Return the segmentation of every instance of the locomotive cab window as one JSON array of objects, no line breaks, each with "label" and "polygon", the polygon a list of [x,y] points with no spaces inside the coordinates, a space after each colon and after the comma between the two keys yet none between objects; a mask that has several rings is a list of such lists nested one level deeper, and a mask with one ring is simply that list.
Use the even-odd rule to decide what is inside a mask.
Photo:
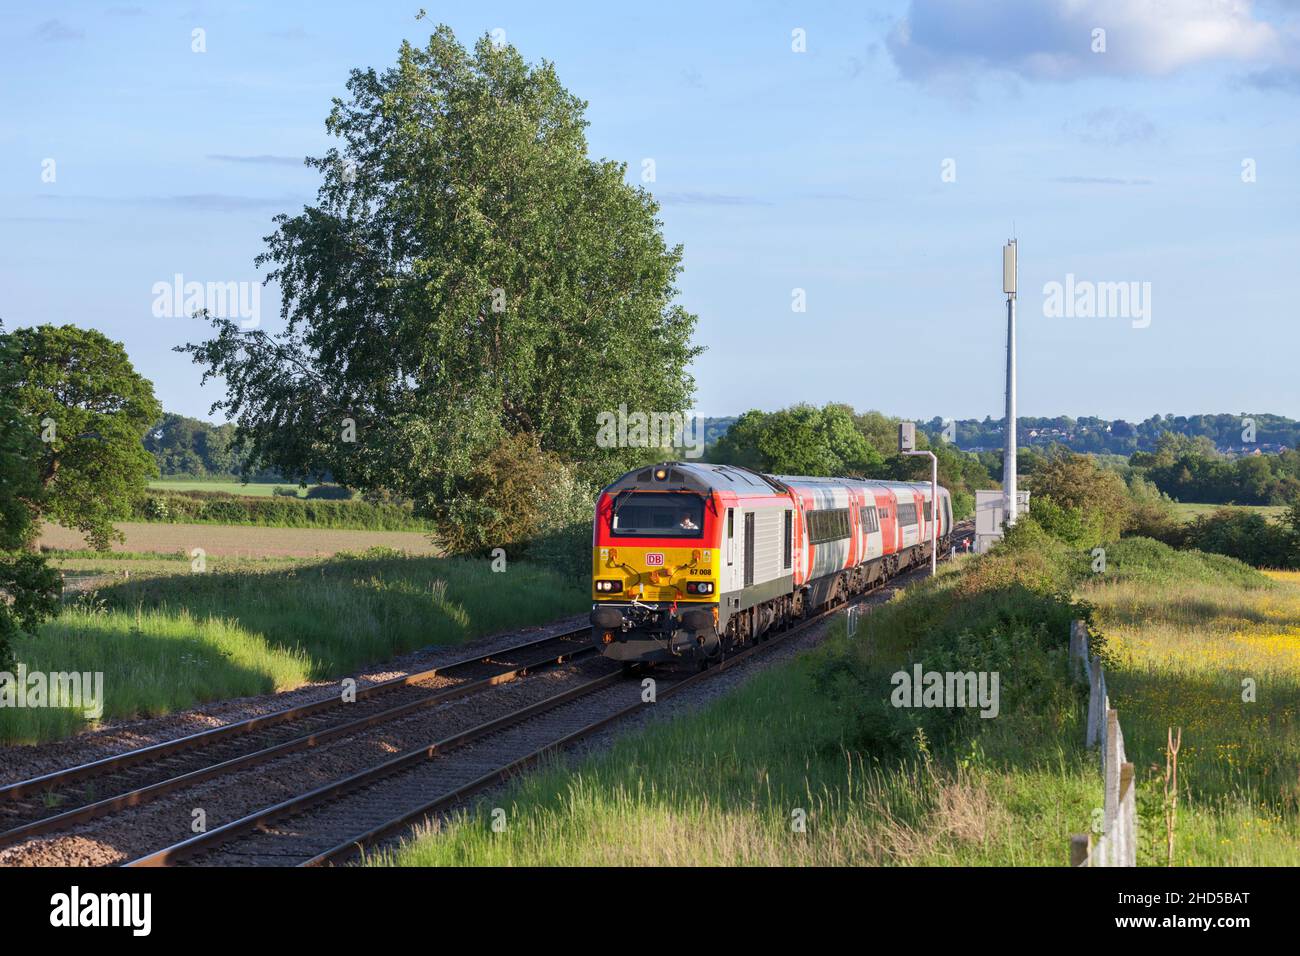
[{"label": "locomotive cab window", "polygon": [[632,492],[616,501],[611,522],[611,533],[616,536],[673,537],[701,538],[704,519],[704,500],[700,495],[684,492]]}]

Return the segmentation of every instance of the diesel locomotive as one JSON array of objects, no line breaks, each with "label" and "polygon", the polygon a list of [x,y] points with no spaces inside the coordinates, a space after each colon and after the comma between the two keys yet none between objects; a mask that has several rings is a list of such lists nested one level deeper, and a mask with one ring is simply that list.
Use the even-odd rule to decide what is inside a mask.
[{"label": "diesel locomotive", "polygon": [[953,528],[950,493],[941,486],[933,503],[930,483],[767,475],[737,466],[671,461],[631,471],[603,490],[597,501],[593,533],[591,633],[602,654],[630,666],[642,662],[690,660],[704,664],[781,627],[868,590],[903,571],[930,559],[931,522],[935,522],[940,553],[949,547]]}]

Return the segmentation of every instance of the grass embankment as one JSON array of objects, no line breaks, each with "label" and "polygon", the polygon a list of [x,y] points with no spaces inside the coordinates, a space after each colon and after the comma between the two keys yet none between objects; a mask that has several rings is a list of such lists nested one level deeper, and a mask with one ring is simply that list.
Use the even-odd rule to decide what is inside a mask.
[{"label": "grass embankment", "polygon": [[1140,864],[1164,864],[1167,859],[1162,779],[1168,727],[1183,728],[1178,762],[1181,787],[1174,863],[1206,865],[1294,865],[1300,861],[1300,578],[1298,572],[1269,572],[1269,578],[1231,560],[1171,552],[1149,542],[1131,541],[1118,546],[1125,573],[1089,578],[1079,593],[1095,607],[1094,624],[1103,632],[1110,694],[1121,719],[1127,751],[1139,776]]},{"label": "grass embankment", "polygon": [[[571,767],[557,764],[517,781],[506,793],[375,862],[382,864],[719,864],[1064,865],[1070,833],[1085,831],[1103,796],[1096,754],[1083,748],[1085,691],[1066,678],[1068,621],[1087,612],[1074,591],[1092,600],[1128,595],[1138,619],[1170,597],[1221,590],[1222,607],[1237,607],[1243,620],[1260,613],[1256,600],[1279,601],[1278,592],[1258,573],[1222,557],[1176,552],[1150,541],[1124,542],[1109,549],[1105,584],[1086,580],[1087,559],[1029,533],[1011,549],[960,563],[869,614],[851,640],[840,628],[820,650],[764,673],[697,713],[650,727]],[[1185,719],[1178,863],[1295,862],[1297,814],[1282,777],[1300,764],[1293,704],[1285,703],[1286,683],[1274,685],[1279,696],[1246,720],[1232,707],[1206,708],[1204,698],[1180,701],[1189,686],[1172,680],[1202,654],[1201,638],[1151,631],[1148,640],[1165,648],[1143,670],[1125,671],[1122,635],[1111,641],[1112,691],[1139,774],[1145,863],[1156,862],[1149,845],[1163,838],[1163,809],[1155,797],[1163,767],[1164,703],[1173,698]],[[981,719],[974,710],[893,708],[890,675],[919,661],[925,671],[998,671],[1001,705],[997,718]],[[1276,627],[1300,625],[1300,605],[1273,604]],[[1250,827],[1270,832],[1227,848],[1223,834]],[[1266,673],[1261,661],[1274,658],[1248,640],[1259,674],[1298,674],[1290,665]],[[1184,608],[1188,627],[1214,617],[1190,602]],[[507,830],[492,833],[491,807],[506,808]],[[1274,778],[1277,787],[1250,786],[1257,776]],[[799,811],[806,813],[806,833],[791,826]],[[1221,747],[1267,735],[1249,748]],[[1099,618],[1112,627],[1116,618],[1103,607]]]},{"label": "grass embankment", "polygon": [[[189,559],[169,561],[158,555],[138,564],[131,578],[73,598],[61,616],[15,644],[15,656],[30,669],[51,672],[104,672],[105,718],[163,714],[204,701],[290,689],[305,682],[343,675],[367,663],[427,645],[456,644],[504,629],[540,623],[578,612],[590,603],[584,587],[544,569],[515,561],[504,573],[493,573],[487,561],[363,554],[322,561],[210,561],[205,573],[192,573]],[[29,743],[67,736],[87,726],[83,712],[50,706],[36,709],[0,709],[0,744]],[[92,565],[96,559],[79,559],[76,565]]]}]

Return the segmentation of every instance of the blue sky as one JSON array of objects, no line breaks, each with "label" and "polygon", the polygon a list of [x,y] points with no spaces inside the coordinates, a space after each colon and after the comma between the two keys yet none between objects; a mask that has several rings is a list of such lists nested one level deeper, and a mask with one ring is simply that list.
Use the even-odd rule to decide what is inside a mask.
[{"label": "blue sky", "polygon": [[[299,161],[329,147],[323,120],[352,67],[389,67],[403,38],[419,42],[444,21],[467,43],[496,28],[530,60],[551,59],[567,87],[589,102],[591,154],[628,162],[630,181],[652,157],[666,236],[686,247],[680,301],[699,316],[698,412],[715,415],[826,400],[920,417],[1001,417],[1004,315],[999,250],[1014,228],[1020,247],[1020,413],[1144,418],[1153,413],[1269,411],[1300,418],[1300,178],[1300,5],[1222,0],[903,0],[883,3],[631,4],[431,3],[368,3],[315,2],[164,4],[49,2],[7,12],[0,28],[0,316],[8,326],[68,322],[95,327],[122,342],[167,409],[204,417],[221,384],[199,387],[200,371],[170,347],[202,336],[200,323],[152,314],[156,281],[251,281],[273,215],[313,201],[318,175]],[[1150,283],[1150,325],[1124,317],[1045,316],[1043,287],[1071,275],[1083,281]],[[261,302],[264,326],[279,326],[274,289]],[[193,29],[203,29],[207,52],[191,52]],[[792,312],[793,289],[805,290],[807,311]],[[806,53],[793,50],[793,30],[804,30]]]}]

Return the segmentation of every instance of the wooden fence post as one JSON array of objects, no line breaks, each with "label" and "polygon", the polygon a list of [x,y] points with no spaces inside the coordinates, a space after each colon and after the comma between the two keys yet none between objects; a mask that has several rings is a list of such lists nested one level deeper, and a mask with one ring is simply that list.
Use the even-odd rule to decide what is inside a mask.
[{"label": "wooden fence post", "polygon": [[1124,762],[1120,769],[1120,799],[1119,832],[1122,836],[1122,852],[1117,864],[1121,866],[1136,867],[1136,816],[1134,774],[1134,765],[1130,762]]},{"label": "wooden fence post", "polygon": [[1088,654],[1086,625],[1080,620],[1074,620],[1071,625],[1069,648],[1070,672],[1073,678],[1080,679],[1087,676],[1088,666]]},{"label": "wooden fence post", "polygon": [[1089,859],[1092,848],[1092,840],[1090,832],[1081,834],[1072,834],[1070,841],[1070,866],[1073,868],[1089,866]]},{"label": "wooden fence post", "polygon": [[1098,745],[1101,720],[1101,708],[1103,696],[1103,683],[1102,669],[1099,661],[1094,660],[1090,662],[1090,690],[1087,714],[1086,746],[1090,748]]},{"label": "wooden fence post", "polygon": [[1135,784],[1134,767],[1127,759],[1123,734],[1117,711],[1110,706],[1104,670],[1099,659],[1091,658],[1086,625],[1083,621],[1073,621],[1071,625],[1069,657],[1071,677],[1078,679],[1081,670],[1089,685],[1089,695],[1086,723],[1086,746],[1098,746],[1103,776],[1103,827],[1094,843],[1091,833],[1073,834],[1070,839],[1071,866],[1136,866],[1137,849]]},{"label": "wooden fence post", "polygon": [[1116,852],[1122,839],[1116,832],[1116,823],[1119,813],[1120,779],[1120,761],[1118,751],[1120,740],[1118,730],[1118,715],[1115,709],[1106,708],[1106,736],[1103,755],[1104,793],[1104,830],[1107,846],[1105,865],[1115,865]]}]

